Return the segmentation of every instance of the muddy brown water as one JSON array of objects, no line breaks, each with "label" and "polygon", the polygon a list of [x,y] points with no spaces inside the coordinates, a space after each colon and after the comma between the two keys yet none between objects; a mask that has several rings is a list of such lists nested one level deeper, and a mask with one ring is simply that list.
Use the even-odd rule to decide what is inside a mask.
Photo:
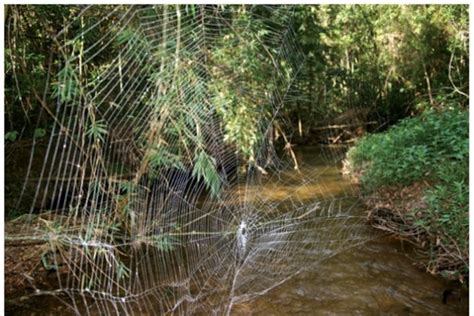
[{"label": "muddy brown water", "polygon": [[[410,246],[387,236],[367,226],[368,232],[374,236],[372,241],[345,251],[303,272],[267,293],[250,302],[234,305],[231,315],[468,315],[468,292],[460,285],[426,273],[414,264],[415,252]],[[305,177],[315,180],[296,191],[294,185],[299,181],[292,171],[288,171],[288,176],[296,181],[271,181],[255,190],[273,200],[282,200],[290,194],[297,194],[302,201],[317,196],[324,200],[344,198],[351,206],[351,211],[356,215],[364,215],[365,210],[357,199],[357,188],[340,175],[341,162],[345,148],[302,147],[297,149],[298,159],[303,162],[302,173]],[[25,301],[20,305],[12,306],[6,311],[9,315],[67,315],[67,310],[57,299],[35,299],[30,302]],[[442,296],[450,292],[444,301]]]},{"label": "muddy brown water", "polygon": [[[367,230],[373,230],[375,239],[363,245],[352,248],[325,261],[309,271],[304,272],[266,294],[249,303],[238,305],[234,308],[233,315],[467,315],[469,310],[468,291],[458,284],[429,274],[415,265],[416,254],[410,245],[381,234],[368,226]],[[351,213],[364,214],[365,210],[361,204],[357,202],[357,188],[341,175],[341,161],[344,156],[345,149],[340,147],[330,148],[307,147],[297,149],[299,160],[304,162],[303,168],[305,176],[316,178],[315,184],[308,186],[300,192],[304,199],[305,195],[317,194],[324,198],[333,198],[344,197],[354,202]],[[276,195],[281,195],[285,187],[274,191]],[[449,293],[443,303],[443,294]]]}]

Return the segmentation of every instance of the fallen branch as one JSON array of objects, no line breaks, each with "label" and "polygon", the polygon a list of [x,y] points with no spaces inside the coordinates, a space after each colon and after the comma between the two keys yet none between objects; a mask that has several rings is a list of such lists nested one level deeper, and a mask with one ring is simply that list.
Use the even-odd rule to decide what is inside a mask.
[{"label": "fallen branch", "polygon": [[313,130],[317,130],[336,129],[340,129],[350,127],[356,127],[369,125],[373,125],[379,123],[375,121],[371,121],[369,122],[355,123],[351,124],[333,125],[324,126],[320,127],[315,127],[311,129]]}]

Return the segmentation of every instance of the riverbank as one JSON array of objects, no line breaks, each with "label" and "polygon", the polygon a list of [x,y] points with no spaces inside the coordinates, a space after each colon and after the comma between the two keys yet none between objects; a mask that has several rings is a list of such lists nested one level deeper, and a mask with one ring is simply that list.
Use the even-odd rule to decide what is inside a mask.
[{"label": "riverbank", "polygon": [[449,110],[441,112],[428,112],[420,116],[404,120],[384,133],[371,135],[362,139],[348,152],[343,172],[360,185],[364,202],[369,210],[368,217],[370,223],[377,228],[415,245],[423,257],[419,263],[431,274],[440,275],[450,280],[458,280],[462,283],[467,283],[469,271],[469,261],[468,160],[468,112],[459,110]]},{"label": "riverbank", "polygon": [[[5,258],[4,262],[5,268],[5,292],[6,306],[22,304],[22,301],[38,293],[40,288],[44,291],[49,289],[53,289],[57,282],[57,272],[61,273],[67,270],[59,264],[56,268],[48,264],[51,260],[49,254],[50,244],[43,238],[22,238],[28,233],[34,236],[34,233],[42,229],[48,224],[52,214],[47,213],[36,216],[29,222],[26,214],[15,219],[6,221],[5,226],[5,234],[7,237],[5,241]],[[20,228],[24,234],[18,235]]]},{"label": "riverbank", "polygon": [[[358,234],[366,234],[371,241],[360,246],[351,248],[322,262],[315,267],[303,269],[300,274],[253,301],[237,305],[231,315],[247,315],[251,313],[258,315],[330,314],[377,314],[381,312],[389,314],[412,314],[421,315],[432,314],[455,315],[466,315],[468,310],[468,297],[466,291],[457,284],[422,272],[413,263],[413,248],[392,238],[384,237],[365,223],[365,210],[358,200],[358,189],[340,175],[340,161],[347,149],[340,146],[308,147],[295,147],[295,152],[301,164],[302,172],[296,172],[290,168],[283,174],[281,179],[271,179],[261,187],[251,188],[249,194],[253,192],[267,198],[273,203],[287,201],[290,194],[302,201],[315,198],[327,201],[321,205],[325,208],[348,210],[354,216],[360,218],[360,225],[357,229]],[[8,298],[8,315],[71,315],[72,313],[58,298],[64,297],[47,295],[36,296],[32,287],[23,289],[26,294],[18,293]],[[16,251],[20,251],[21,247],[15,247],[16,242],[7,243],[6,252],[19,263],[23,262]],[[39,264],[37,272],[47,277],[48,273],[41,262],[41,252],[30,258],[32,264]],[[6,222],[7,236],[13,236],[23,222],[19,221]],[[347,233],[353,231],[346,227],[340,230],[340,238],[347,238]],[[297,188],[296,184],[301,184],[301,177],[314,179]],[[57,281],[56,271],[49,272],[50,282]],[[314,255],[317,259],[321,251],[315,243]],[[45,288],[47,284],[35,284],[41,288]],[[450,293],[444,303],[444,293]],[[45,215],[42,219],[53,220]],[[15,275],[21,277],[20,271]],[[30,252],[25,249],[25,254]]]}]

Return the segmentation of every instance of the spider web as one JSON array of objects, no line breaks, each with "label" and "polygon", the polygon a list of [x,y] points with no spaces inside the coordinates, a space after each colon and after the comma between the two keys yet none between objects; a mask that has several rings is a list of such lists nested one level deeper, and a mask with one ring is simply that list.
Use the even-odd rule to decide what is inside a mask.
[{"label": "spider web", "polygon": [[[250,164],[245,161],[231,138],[225,111],[236,105],[222,96],[222,91],[233,91],[242,99],[270,107],[251,127],[258,135],[272,135],[275,122],[283,124],[280,115],[285,103],[295,99],[293,87],[304,61],[291,26],[291,7],[253,7],[251,12],[262,24],[254,25],[245,19],[233,19],[228,6],[115,6],[96,21],[85,23],[89,12],[101,7],[91,6],[83,9],[55,39],[64,58],[55,87],[58,100],[53,128],[39,179],[27,179],[25,188],[35,186],[31,212],[37,212],[38,205],[45,211],[37,222],[33,219],[11,238],[43,241],[49,246],[42,259],[56,270],[57,286],[43,291],[57,296],[77,314],[231,314],[233,306],[264,294],[304,270],[313,268],[322,261],[348,248],[367,241],[362,218],[352,215],[344,200],[333,196],[327,200],[299,195],[298,191],[319,180],[304,177],[304,168],[289,175],[287,171],[293,167],[291,159],[278,158],[271,137],[251,141]],[[219,47],[224,54],[227,48],[240,47],[251,50],[254,43],[245,35],[255,33],[256,27],[264,31],[259,38],[265,49],[254,55],[271,75],[272,92],[255,90],[238,65],[221,64],[219,58],[210,54],[211,49]],[[291,188],[277,200],[260,189],[273,183]],[[112,60],[106,60],[111,51],[117,51]],[[251,110],[261,113],[257,105]]]}]

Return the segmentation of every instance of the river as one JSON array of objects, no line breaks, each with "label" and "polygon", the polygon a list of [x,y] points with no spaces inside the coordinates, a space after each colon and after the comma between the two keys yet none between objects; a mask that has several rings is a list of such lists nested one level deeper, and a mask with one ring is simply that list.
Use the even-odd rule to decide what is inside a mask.
[{"label": "river", "polygon": [[[414,265],[415,253],[411,246],[384,235],[374,229],[367,227],[377,237],[364,245],[352,248],[321,263],[317,268],[306,271],[268,293],[249,303],[236,306],[233,315],[468,315],[468,293],[457,284],[448,282],[439,277],[433,276]],[[305,147],[297,149],[298,160],[302,161],[302,173],[307,177],[317,178],[315,184],[297,192],[303,196],[318,194],[323,199],[344,197],[348,204],[354,205],[351,209],[355,216],[364,214],[365,209],[357,200],[357,188],[341,175],[340,171],[344,148],[332,148]],[[265,193],[279,195],[287,189],[283,183],[281,188],[273,184],[272,189]],[[444,304],[443,297],[446,290],[452,293]]]},{"label": "river", "polygon": [[[370,241],[360,246],[353,247],[303,271],[288,281],[252,301],[234,305],[231,314],[236,315],[468,315],[468,292],[459,285],[429,274],[415,265],[413,259],[416,255],[414,249],[407,244],[382,234],[368,225],[364,226],[365,233],[373,236]],[[301,183],[297,172],[289,170],[277,181],[269,181],[262,186],[253,189],[270,200],[278,201],[285,199],[290,194],[297,194],[301,200],[317,197],[323,201],[340,200],[355,216],[365,216],[365,210],[358,199],[358,189],[340,174],[341,161],[345,149],[336,147],[301,147],[296,149],[298,160],[302,163],[300,176],[313,180],[295,191],[295,183]],[[42,297],[37,297],[7,310],[10,315],[68,315],[67,309],[58,300]],[[443,303],[443,293],[451,293]],[[285,176],[290,180],[284,181]]]}]

